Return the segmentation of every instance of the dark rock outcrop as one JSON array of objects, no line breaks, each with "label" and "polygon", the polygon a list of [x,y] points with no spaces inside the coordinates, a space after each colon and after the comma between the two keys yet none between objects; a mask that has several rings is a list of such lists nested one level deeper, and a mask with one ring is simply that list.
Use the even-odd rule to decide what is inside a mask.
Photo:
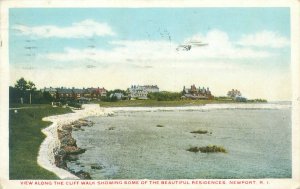
[{"label": "dark rock outcrop", "polygon": [[71,172],[77,176],[81,179],[91,179],[90,173],[82,171],[76,172],[75,172],[71,170],[67,167],[67,161],[75,161],[78,159],[77,155],[85,152],[87,150],[85,149],[79,148],[76,143],[76,141],[72,136],[72,131],[74,128],[79,129],[81,129],[81,127],[88,126],[92,126],[93,122],[87,120],[81,119],[70,124],[63,125],[62,127],[57,129],[58,137],[58,138],[60,142],[60,148],[58,149],[54,149],[54,151],[55,165],[60,168],[62,168]]}]

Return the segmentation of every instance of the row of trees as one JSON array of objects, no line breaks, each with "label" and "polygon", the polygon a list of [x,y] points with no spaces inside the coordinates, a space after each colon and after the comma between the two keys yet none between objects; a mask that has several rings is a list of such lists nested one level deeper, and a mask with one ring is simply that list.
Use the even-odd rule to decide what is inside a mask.
[{"label": "row of trees", "polygon": [[49,92],[42,92],[37,90],[35,84],[31,81],[27,81],[23,78],[20,78],[15,84],[14,86],[10,86],[9,89],[9,99],[10,103],[32,104],[37,104],[50,103],[54,100],[52,96],[51,96]]},{"label": "row of trees", "polygon": [[[56,100],[51,96],[49,92],[44,92],[37,90],[35,84],[31,81],[27,81],[23,78],[20,78],[15,84],[14,86],[10,86],[9,89],[9,97],[10,103],[19,103],[24,104],[22,103],[31,104],[37,104],[50,103]],[[152,100],[163,101],[167,101],[180,100],[180,99],[183,94],[179,92],[169,92],[163,91],[165,92],[161,92],[149,93],[147,97]],[[110,94],[120,93],[124,95],[124,96],[128,96],[128,92],[120,89],[116,89],[114,90],[108,91],[106,97],[101,97],[102,102],[103,101],[115,101],[119,100],[114,96]],[[231,98],[231,99],[235,98],[239,99],[242,95],[240,91],[235,89],[233,89],[227,93],[227,98]],[[265,100],[261,99],[256,99],[255,103],[256,102],[265,102]]]},{"label": "row of trees", "polygon": [[163,101],[169,101],[180,100],[180,99],[182,95],[182,93],[174,92],[169,92],[163,91],[165,92],[161,92],[149,93],[147,96],[148,98],[152,100]]}]

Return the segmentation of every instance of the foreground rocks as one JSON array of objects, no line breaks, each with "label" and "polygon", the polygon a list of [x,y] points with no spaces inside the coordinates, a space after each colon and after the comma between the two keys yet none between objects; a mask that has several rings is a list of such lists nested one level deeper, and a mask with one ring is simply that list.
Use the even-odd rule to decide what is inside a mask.
[{"label": "foreground rocks", "polygon": [[91,179],[90,173],[82,171],[75,172],[69,169],[66,162],[69,160],[76,160],[78,159],[77,155],[85,152],[87,150],[85,149],[79,148],[76,143],[76,141],[72,136],[72,131],[74,128],[79,129],[81,129],[81,127],[88,127],[93,125],[93,122],[83,119],[78,119],[80,120],[62,126],[57,129],[58,137],[58,138],[60,142],[60,148],[56,149],[54,149],[55,159],[55,165],[60,168],[70,171],[81,179]]}]

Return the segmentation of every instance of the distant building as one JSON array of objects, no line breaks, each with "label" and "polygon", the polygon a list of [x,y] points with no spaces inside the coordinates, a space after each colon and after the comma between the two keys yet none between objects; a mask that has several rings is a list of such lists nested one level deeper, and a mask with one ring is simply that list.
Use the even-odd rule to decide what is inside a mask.
[{"label": "distant building", "polygon": [[55,88],[51,88],[53,87],[48,88],[44,87],[45,88],[41,89],[41,92],[49,92],[51,96],[55,98],[56,97],[57,89]]},{"label": "distant building", "polygon": [[56,95],[55,95],[57,99],[93,99],[97,99],[103,96],[106,96],[107,90],[104,88],[90,88],[84,89],[86,88],[81,89],[75,88],[66,88],[60,87],[62,88],[56,88]]},{"label": "distant building", "polygon": [[149,93],[152,93],[159,92],[159,89],[157,85],[145,85],[140,87],[144,88],[143,89]]},{"label": "distant building", "polygon": [[55,89],[57,90],[56,97],[58,99],[66,99],[73,98],[73,93],[72,89],[64,88],[63,87]]},{"label": "distant building", "polygon": [[235,101],[240,102],[247,102],[247,98],[240,96],[238,96],[234,98]]},{"label": "distant building", "polygon": [[107,93],[107,90],[103,87],[104,88],[99,88],[100,87],[96,88],[88,88],[87,91],[88,97],[95,99],[96,98],[105,97]]},{"label": "distant building", "polygon": [[73,97],[74,99],[78,99],[82,97],[85,97],[88,92],[84,89],[80,89],[72,88]]},{"label": "distant building", "polygon": [[200,87],[196,88],[196,87],[193,83],[190,88],[186,88],[184,85],[183,90],[183,94],[182,98],[197,99],[211,99],[213,98],[213,94],[212,96],[211,92],[207,86],[207,88],[203,87],[202,88]]},{"label": "distant building", "polygon": [[131,87],[127,89],[129,93],[129,97],[132,99],[147,99],[148,92],[149,93],[159,92],[159,89],[157,85],[146,85],[142,86],[138,85],[132,85]]},{"label": "distant building", "polygon": [[119,93],[112,93],[109,97],[111,98],[116,97],[117,100],[119,100],[123,99],[124,95],[125,94]]}]

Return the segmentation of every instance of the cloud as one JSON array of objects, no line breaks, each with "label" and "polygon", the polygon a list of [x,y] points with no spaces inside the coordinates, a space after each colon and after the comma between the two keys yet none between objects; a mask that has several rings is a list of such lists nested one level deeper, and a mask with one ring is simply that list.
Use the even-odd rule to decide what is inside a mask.
[{"label": "cloud", "polygon": [[238,45],[245,46],[262,47],[277,48],[281,48],[286,47],[290,45],[290,43],[289,39],[275,32],[271,31],[264,31],[254,34],[244,35],[237,43]]},{"label": "cloud", "polygon": [[42,38],[49,38],[53,37],[62,38],[82,38],[96,36],[111,36],[115,35],[115,34],[111,27],[106,23],[101,23],[88,19],[80,22],[72,23],[72,25],[67,27],[60,27],[52,25],[37,26],[29,27],[31,26],[21,25],[15,25],[13,28],[18,31],[19,31],[21,35],[30,35]]},{"label": "cloud", "polygon": [[217,30],[209,31],[206,35],[199,34],[186,39],[185,41],[192,40],[200,40],[208,44],[208,46],[194,47],[189,51],[177,51],[176,48],[181,44],[165,40],[159,40],[155,41],[145,40],[139,40],[133,41],[127,40],[111,41],[108,43],[114,47],[108,50],[104,49],[92,49],[88,48],[84,49],[66,48],[64,52],[56,53],[52,53],[44,55],[46,58],[57,61],[84,61],[103,62],[109,64],[118,63],[129,64],[137,64],[141,66],[153,66],[156,64],[162,64],[167,65],[174,64],[175,62],[184,64],[193,63],[209,62],[211,60],[227,60],[262,59],[274,56],[271,52],[259,50],[255,50],[247,47],[236,46],[228,37],[227,33]]},{"label": "cloud", "polygon": [[86,65],[86,68],[91,69],[96,68],[96,66],[94,65]]},{"label": "cloud", "polygon": [[219,30],[212,30],[205,35],[201,34],[198,34],[186,39],[185,42],[190,41],[200,41],[208,44],[209,45],[205,48],[201,47],[202,48],[195,48],[193,52],[204,58],[217,59],[248,59],[267,58],[272,56],[275,55],[267,51],[263,51],[253,50],[252,48],[246,47],[240,47],[236,45],[233,41],[231,41],[227,33]]}]

